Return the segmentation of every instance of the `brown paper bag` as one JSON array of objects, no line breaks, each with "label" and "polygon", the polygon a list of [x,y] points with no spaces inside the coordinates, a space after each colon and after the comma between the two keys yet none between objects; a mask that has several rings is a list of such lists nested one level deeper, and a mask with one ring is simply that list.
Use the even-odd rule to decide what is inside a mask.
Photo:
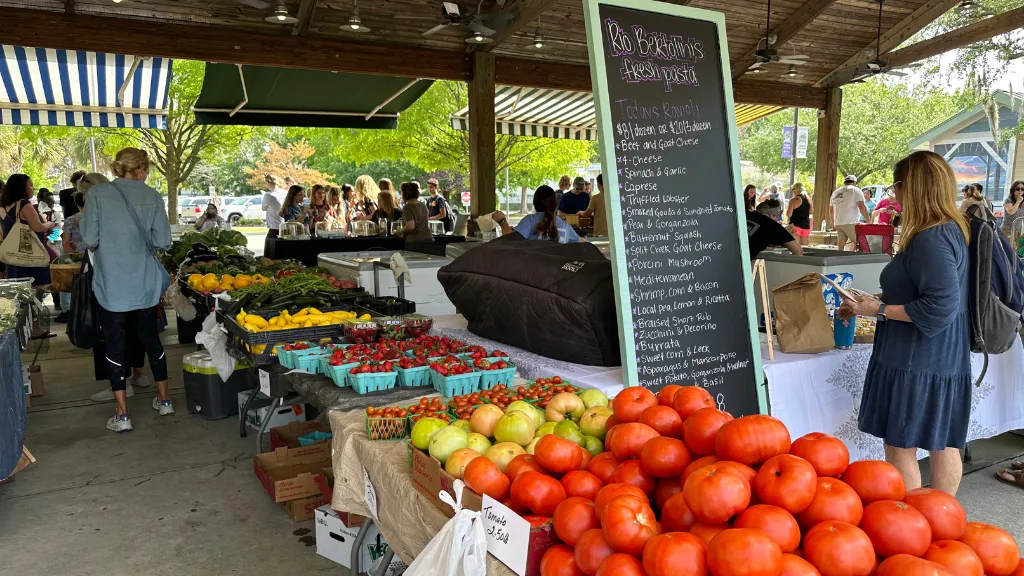
[{"label": "brown paper bag", "polygon": [[832,324],[829,319],[818,273],[808,273],[803,277],[783,286],[773,289],[776,329],[780,348],[786,353],[817,353],[829,350],[834,347]]}]

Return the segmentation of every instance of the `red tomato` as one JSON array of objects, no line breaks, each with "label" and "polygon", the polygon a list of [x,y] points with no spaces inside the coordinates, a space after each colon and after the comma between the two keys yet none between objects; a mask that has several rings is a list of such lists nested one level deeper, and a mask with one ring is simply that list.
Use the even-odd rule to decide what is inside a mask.
[{"label": "red tomato", "polygon": [[640,454],[640,462],[648,473],[658,478],[664,478],[679,477],[690,463],[691,459],[690,453],[684,442],[678,439],[663,436],[652,438],[643,445]]},{"label": "red tomato", "polygon": [[623,423],[636,422],[639,418],[643,411],[650,407],[658,405],[658,401],[654,394],[646,388],[640,386],[626,387],[614,397],[612,405],[613,411],[618,421]]},{"label": "red tomato", "polygon": [[986,574],[992,576],[1006,576],[1014,572],[1020,562],[1018,546],[1012,536],[1000,528],[988,524],[973,522],[968,522],[964,533],[960,541],[969,546],[980,558]]},{"label": "red tomato", "polygon": [[876,554],[883,557],[905,554],[920,557],[926,552],[932,540],[931,530],[927,520],[921,513],[906,503],[892,500],[879,500],[866,506],[859,526],[871,539]]},{"label": "red tomato", "polygon": [[715,576],[778,576],[782,567],[782,551],[777,543],[760,530],[741,528],[736,528],[723,531],[714,537],[708,546],[707,555],[708,567]]},{"label": "red tomato", "polygon": [[840,478],[853,488],[860,497],[864,505],[880,500],[902,500],[906,493],[906,486],[901,474],[894,466],[884,461],[870,460],[861,460],[850,464]]},{"label": "red tomato", "polygon": [[588,450],[582,447],[578,447],[581,455],[581,462],[577,469],[582,471],[587,469],[592,458]]},{"label": "red tomato", "polygon": [[684,532],[672,532],[656,536],[650,540],[644,548],[642,554],[642,563],[646,576],[705,576],[707,572],[706,545],[697,537]]},{"label": "red tomato", "polygon": [[713,455],[705,456],[692,461],[684,470],[681,476],[681,482],[685,482],[686,478],[695,471],[706,466],[717,463],[718,461],[717,457]]},{"label": "red tomato", "polygon": [[611,452],[604,452],[592,458],[591,462],[587,465],[587,470],[596,476],[603,483],[607,484],[612,473],[620,462]]},{"label": "red tomato", "polygon": [[876,572],[876,576],[955,576],[940,564],[906,554],[899,554],[888,558],[880,564]]},{"label": "red tomato", "polygon": [[585,531],[602,527],[598,519],[593,502],[579,497],[570,497],[562,501],[555,509],[552,517],[555,534],[564,542],[570,546],[575,547],[579,538]]},{"label": "red tomato", "polygon": [[645,576],[642,564],[637,558],[623,553],[616,553],[606,558],[596,572],[596,576]]},{"label": "red tomato", "polygon": [[677,412],[672,407],[657,405],[646,409],[639,417],[638,422],[646,424],[663,436],[677,438],[681,438],[682,420]]},{"label": "red tomato", "polygon": [[603,518],[603,513],[606,506],[612,499],[622,495],[631,495],[643,499],[647,497],[643,491],[635,486],[628,484],[618,483],[620,484],[609,484],[603,487],[598,493],[595,503],[595,507],[599,518]]},{"label": "red tomato", "polygon": [[672,407],[673,398],[678,391],[684,387],[675,384],[671,384],[664,387],[658,392],[657,397],[659,404],[663,406]]},{"label": "red tomato", "polygon": [[464,468],[463,479],[469,488],[481,495],[485,494],[497,500],[504,498],[508,492],[511,483],[507,476],[488,458],[476,457]]},{"label": "red tomato", "polygon": [[655,507],[659,510],[663,509],[665,504],[669,498],[682,491],[682,485],[679,478],[667,478],[658,480],[654,495]]},{"label": "red tomato", "polygon": [[576,564],[584,574],[591,576],[595,575],[600,565],[608,556],[612,555],[614,551],[607,542],[601,529],[592,529],[585,532],[578,538],[574,554]]},{"label": "red tomato", "polygon": [[981,560],[975,552],[964,543],[952,540],[941,540],[932,543],[923,556],[924,559],[934,562],[943,566],[951,572],[959,576],[984,576],[984,569]]},{"label": "red tomato", "polygon": [[802,558],[793,554],[783,553],[782,570],[779,576],[821,576],[816,568],[808,562]]},{"label": "red tomato", "polygon": [[809,529],[817,524],[827,521],[838,521],[856,525],[860,523],[863,513],[863,505],[858,495],[851,487],[840,480],[832,478],[818,478],[816,492],[811,504],[796,517],[803,529]]},{"label": "red tomato", "polygon": [[849,452],[842,440],[823,433],[813,432],[798,439],[792,443],[790,454],[803,458],[812,464],[818,476],[831,476],[838,477],[845,471],[849,464]]},{"label": "red tomato", "polygon": [[683,438],[692,453],[699,456],[713,455],[715,451],[715,438],[722,425],[734,418],[730,414],[712,407],[699,409],[687,418],[683,424]]},{"label": "red tomato", "polygon": [[598,492],[604,485],[594,474],[583,470],[575,470],[567,473],[561,478],[561,482],[566,491],[567,497],[581,497],[591,501],[594,501]]},{"label": "red tomato", "polygon": [[776,418],[758,414],[743,417],[726,422],[720,429],[716,437],[716,455],[722,460],[732,460],[749,466],[766,461],[776,455],[788,453],[791,443],[789,433],[784,424]]},{"label": "red tomato", "polygon": [[789,512],[782,508],[770,505],[762,504],[751,506],[741,513],[733,523],[734,527],[741,528],[759,529],[777,542],[783,552],[791,553],[799,547],[801,538],[800,528],[795,518]]},{"label": "red tomato", "polygon": [[527,471],[534,471],[542,473],[548,472],[536,461],[535,455],[527,454],[519,454],[512,459],[506,467],[505,474],[509,477],[510,481],[514,481],[518,476]]},{"label": "red tomato", "polygon": [[678,492],[667,500],[661,510],[660,520],[666,532],[688,532],[696,522],[696,519],[686,504],[684,495]]},{"label": "red tomato", "polygon": [[610,483],[622,483],[634,485],[642,490],[648,499],[653,493],[656,486],[656,478],[647,473],[639,460],[626,460],[619,465],[613,473],[610,479]]},{"label": "red tomato", "polygon": [[605,538],[609,545],[618,552],[629,554],[636,557],[640,556],[646,543],[660,532],[654,513],[648,504],[646,500],[628,495],[623,495],[612,499],[605,508],[601,517],[601,523]]},{"label": "red tomato", "polygon": [[721,469],[726,469],[737,473],[746,480],[751,486],[752,491],[753,489],[753,483],[757,475],[757,471],[750,467],[733,461],[721,461],[714,464]]},{"label": "red tomato", "polygon": [[546,516],[551,516],[558,504],[566,498],[565,490],[557,480],[545,474],[532,471],[523,472],[512,484],[510,493],[513,502],[522,508],[526,509],[535,514]]},{"label": "red tomato", "polygon": [[660,435],[654,429],[645,424],[634,422],[616,425],[614,435],[606,438],[606,447],[620,460],[639,457],[644,444],[649,440]]},{"label": "red tomato", "polygon": [[559,474],[578,469],[582,461],[582,456],[579,445],[575,443],[552,434],[547,434],[540,438],[534,448],[534,455],[536,460],[543,468]]},{"label": "red tomato", "polygon": [[809,506],[815,495],[817,484],[817,476],[812,465],[801,458],[788,454],[782,454],[769,459],[759,470],[753,483],[753,488],[760,502],[780,507],[791,514],[798,514]]},{"label": "red tomato", "polygon": [[690,528],[689,533],[693,534],[703,541],[706,545],[710,543],[713,538],[722,531],[730,529],[732,526],[729,524],[720,524],[716,525],[706,524],[700,522],[696,522]]},{"label": "red tomato", "polygon": [[711,407],[712,408],[716,407],[715,403],[711,395],[703,388],[695,386],[686,386],[677,391],[673,397],[672,407],[684,421],[699,409]]},{"label": "red tomato", "polygon": [[1009,575],[1011,576],[1024,576],[1024,558],[1021,558],[1016,570]]},{"label": "red tomato", "polygon": [[831,521],[826,521],[816,525],[808,531],[804,538],[802,551],[805,559],[815,567],[824,576],[867,576],[874,571],[876,557],[869,537],[860,529],[850,523]]},{"label": "red tomato", "polygon": [[686,504],[699,521],[710,524],[720,524],[726,522],[733,516],[743,511],[749,505],[751,494],[749,483],[735,471],[722,467],[720,463],[702,468],[689,476],[684,483],[683,492]]},{"label": "red tomato", "polygon": [[932,540],[957,540],[962,536],[966,528],[967,519],[965,510],[955,497],[945,492],[929,488],[919,488],[907,492],[902,500],[922,513],[928,521],[932,531]]},{"label": "red tomato", "polygon": [[584,573],[578,568],[574,559],[574,551],[568,546],[559,544],[553,546],[546,551],[541,559],[540,568],[540,576],[580,576]]}]

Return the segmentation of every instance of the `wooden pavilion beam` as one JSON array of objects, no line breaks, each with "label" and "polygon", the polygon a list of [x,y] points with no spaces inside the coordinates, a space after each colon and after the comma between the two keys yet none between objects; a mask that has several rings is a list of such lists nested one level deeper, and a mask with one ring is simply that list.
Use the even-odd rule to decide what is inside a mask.
[{"label": "wooden pavilion beam", "polygon": [[317,0],[302,0],[297,15],[298,21],[293,28],[292,35],[301,36],[305,36],[309,31],[315,18]]},{"label": "wooden pavilion beam", "polygon": [[834,230],[829,208],[829,200],[836,183],[838,174],[838,159],[839,137],[842,102],[842,90],[838,87],[828,89],[824,109],[819,112],[816,155],[815,185],[813,190],[812,207],[813,218],[811,224],[812,230],[818,229],[818,224],[824,219],[829,221],[829,228]]},{"label": "wooden pavilion beam", "polygon": [[1016,9],[976,22],[889,53],[885,59],[890,67],[900,67],[978,42],[1024,27],[1024,6]]},{"label": "wooden pavilion beam", "polygon": [[502,44],[528,25],[538,17],[552,5],[557,0],[520,0],[516,3],[517,11],[517,16],[505,28],[492,37],[492,43],[474,46],[479,51],[488,52],[493,50]]},{"label": "wooden pavilion beam", "polygon": [[[778,37],[774,45],[777,48],[781,47],[812,22],[826,9],[837,0],[808,0],[802,5],[788,18],[771,31]],[[759,40],[742,56],[732,63],[732,76],[734,80],[740,78],[755,61],[755,54],[760,44]]]},{"label": "wooden pavilion beam", "polygon": [[64,0],[64,9],[65,13],[73,15],[76,11],[76,0]]},{"label": "wooden pavilion beam", "polygon": [[472,55],[473,61],[473,76],[468,85],[470,190],[471,194],[470,211],[474,218],[484,214],[491,214],[496,208],[496,191],[495,178],[496,174],[495,143],[496,138],[495,117],[495,56],[489,53],[477,52]]},{"label": "wooden pavilion beam", "polygon": [[[880,53],[885,53],[897,47],[950,9],[959,4],[961,0],[929,0],[897,24],[881,35]],[[815,87],[820,87],[831,83],[838,71],[872,61],[876,55],[867,55],[866,51],[874,49],[876,43],[872,43],[864,47],[840,66],[835,69],[828,75],[814,84]]]}]

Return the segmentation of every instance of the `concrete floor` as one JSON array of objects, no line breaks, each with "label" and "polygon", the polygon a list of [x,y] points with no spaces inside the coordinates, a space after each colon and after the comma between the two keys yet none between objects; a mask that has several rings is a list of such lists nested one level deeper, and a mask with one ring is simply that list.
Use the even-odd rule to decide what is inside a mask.
[{"label": "concrete floor", "polygon": [[[34,399],[28,419],[27,444],[39,461],[20,473],[12,484],[0,485],[0,560],[6,573],[30,576],[64,574],[87,576],[183,576],[227,573],[253,576],[308,573],[349,574],[347,569],[316,555],[313,521],[294,523],[267,495],[252,473],[253,439],[239,439],[236,419],[210,421],[185,413],[181,376],[181,358],[195,347],[177,345],[173,327],[164,333],[171,373],[171,394],[180,411],[172,417],[159,418],[149,406],[154,390],[140,390],[128,401],[135,431],[118,436],[105,430],[104,423],[114,410],[112,404],[93,405],[87,397],[104,386],[93,379],[92,352],[74,349],[62,335],[52,339],[38,360],[46,382],[47,396]],[[973,444],[973,462],[958,494],[971,519],[1000,525],[1024,544],[1024,491],[995,481],[994,466],[1024,453],[1024,437],[1006,434]],[[25,353],[22,361],[31,363],[33,354]]]},{"label": "concrete floor", "polygon": [[[177,345],[173,329],[165,333],[171,378],[171,395],[179,412],[172,416],[159,418],[149,405],[155,389],[138,390],[128,403],[135,431],[117,436],[104,428],[114,404],[93,404],[87,398],[105,385],[94,380],[91,351],[75,350],[62,335],[49,341],[49,350],[38,357],[46,383],[46,396],[34,398],[28,418],[26,444],[38,460],[0,490],[0,572],[27,575],[180,576],[218,574],[267,575],[313,573],[348,575],[348,570],[316,554],[314,521],[294,522],[268,496],[252,472],[253,438],[240,439],[235,418],[212,422],[185,412],[180,359],[196,347]],[[22,362],[31,362],[33,354],[25,353]]]}]

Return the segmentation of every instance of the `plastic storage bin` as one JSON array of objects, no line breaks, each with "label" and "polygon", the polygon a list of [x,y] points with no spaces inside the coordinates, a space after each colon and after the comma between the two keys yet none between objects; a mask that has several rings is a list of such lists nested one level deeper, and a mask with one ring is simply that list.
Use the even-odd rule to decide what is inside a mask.
[{"label": "plastic storage bin", "polygon": [[442,395],[448,397],[471,393],[480,389],[480,372],[473,372],[452,376],[443,376],[434,370],[430,370],[430,377],[431,383],[435,390]]},{"label": "plastic storage bin", "polygon": [[187,409],[190,414],[199,414],[210,421],[226,418],[238,413],[237,397],[239,392],[250,390],[254,387],[254,374],[251,368],[242,364],[236,365],[236,370],[226,382],[222,381],[216,370],[212,359],[207,353],[197,352],[186,355],[183,359],[184,381]]}]

